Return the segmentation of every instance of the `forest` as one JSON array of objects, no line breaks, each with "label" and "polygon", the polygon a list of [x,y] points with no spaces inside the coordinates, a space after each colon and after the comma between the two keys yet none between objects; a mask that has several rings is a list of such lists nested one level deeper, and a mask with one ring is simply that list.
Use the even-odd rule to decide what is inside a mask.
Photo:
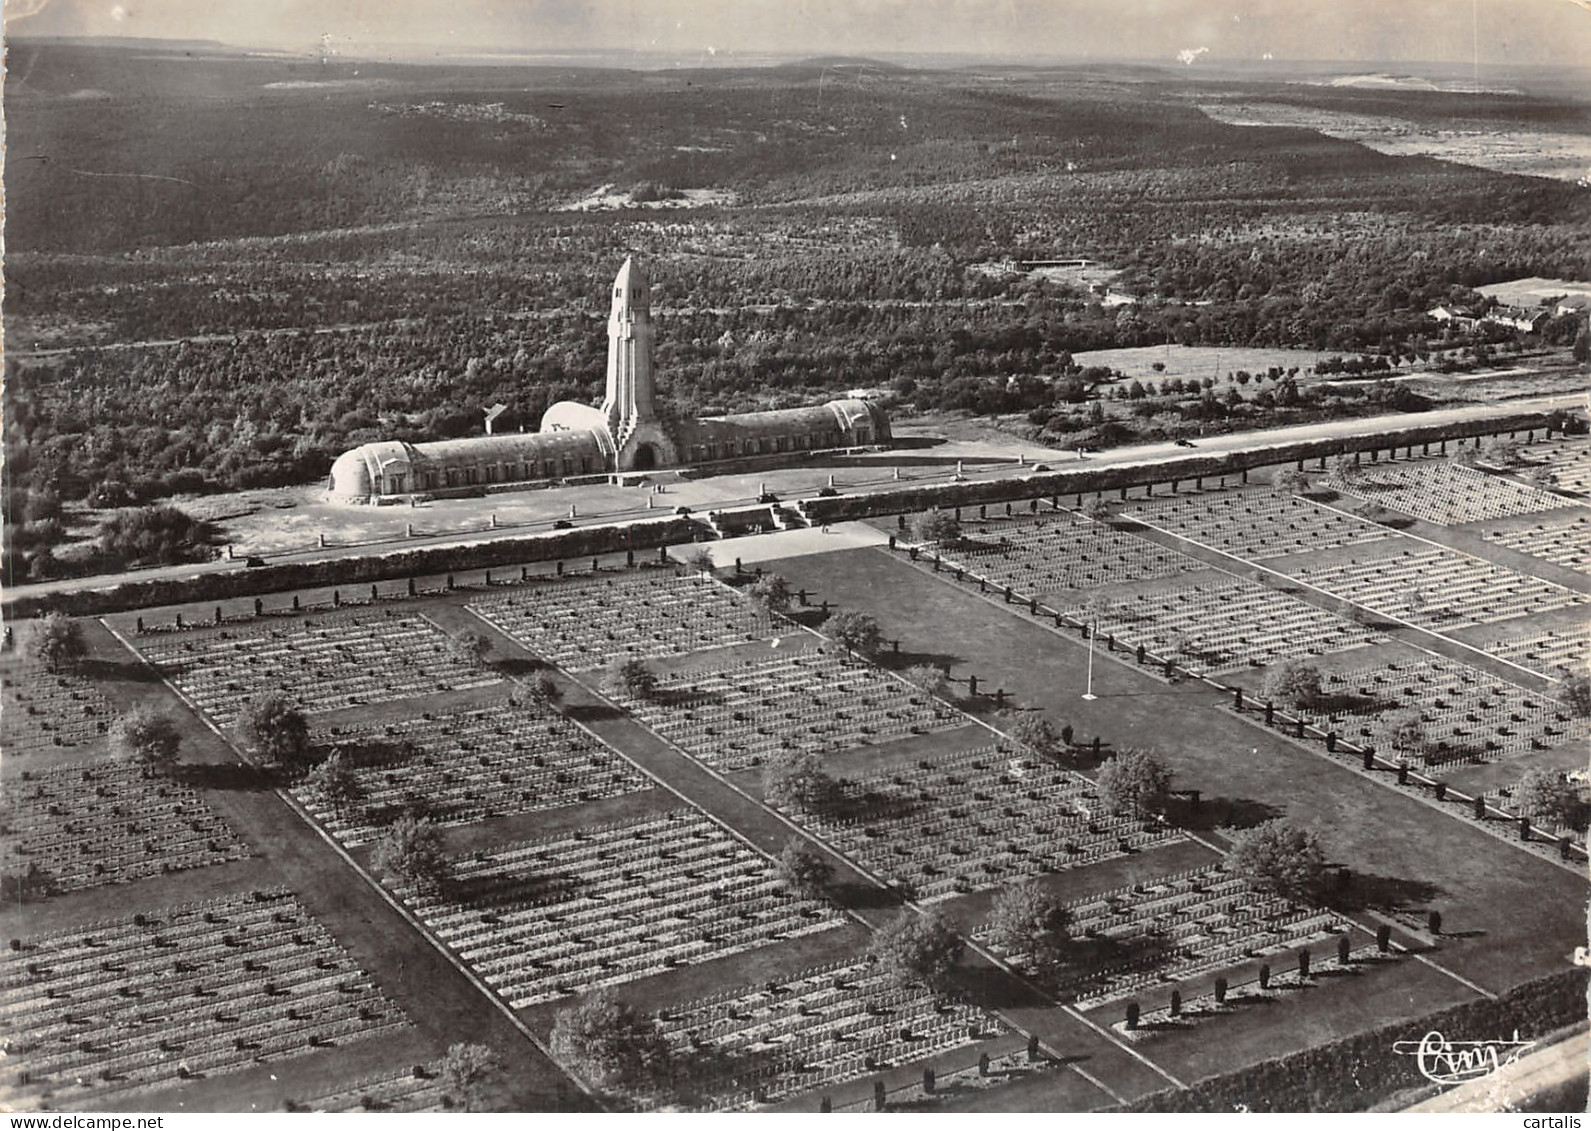
[{"label": "forest", "polygon": [[[883,71],[837,79],[816,68],[649,72],[370,65],[217,56],[153,61],[123,49],[16,42],[8,75],[5,451],[8,523],[24,521],[30,495],[111,507],[193,493],[314,481],[344,448],[382,436],[418,440],[476,433],[482,404],[508,403],[507,426],[533,428],[547,402],[596,397],[604,366],[606,285],[624,254],[642,255],[654,280],[660,383],[681,411],[707,414],[804,403],[856,387],[886,391],[903,410],[1025,415],[1036,436],[1110,444],[1185,422],[1263,424],[1305,412],[1355,412],[1384,394],[1286,394],[1284,381],[1148,394],[1101,429],[1088,410],[1127,391],[1079,376],[1072,352],[1163,343],[1288,346],[1381,358],[1516,347],[1512,334],[1448,339],[1423,313],[1438,302],[1475,301],[1471,288],[1526,275],[1591,280],[1591,195],[1583,187],[1380,153],[1303,130],[1225,126],[1189,105],[1177,74],[1049,71],[1030,79],[977,71]],[[1019,267],[1021,261],[1082,255],[1114,269],[1121,306]],[[627,208],[579,211],[570,206],[605,185],[638,190]],[[1568,345],[1574,319],[1551,322],[1538,344]],[[686,190],[714,190],[707,204],[684,208]],[[1521,116],[1546,114],[1538,99],[1522,101]]]}]

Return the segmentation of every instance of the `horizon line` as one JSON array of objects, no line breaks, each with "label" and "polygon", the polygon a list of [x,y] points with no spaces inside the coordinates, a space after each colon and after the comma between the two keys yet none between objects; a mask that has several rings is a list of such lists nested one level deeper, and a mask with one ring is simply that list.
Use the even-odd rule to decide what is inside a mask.
[{"label": "horizon line", "polygon": [[[644,71],[680,68],[687,53],[622,47],[562,46],[511,48],[488,45],[448,45],[446,53],[425,54],[429,46],[421,41],[383,41],[356,45],[352,48],[318,52],[313,46],[293,47],[238,43],[218,39],[153,36],[13,32],[5,30],[4,42],[74,43],[133,48],[141,44],[193,44],[240,53],[266,53],[309,61],[383,63],[402,66],[474,61],[476,65],[492,65],[481,60],[502,59],[505,66],[513,65],[513,59],[560,55],[621,56],[677,60],[670,66],[630,68]],[[944,51],[855,51],[814,49],[786,52],[718,47],[705,57],[691,55],[696,69],[712,69],[744,55],[746,67],[779,66],[766,60],[790,62],[829,59],[888,62],[896,60],[946,60],[939,65],[947,69],[981,65],[1121,65],[1154,66],[1193,74],[1212,65],[1283,65],[1474,68],[1469,60],[1419,59],[1220,56],[1208,53],[1199,64],[1185,64],[1173,56],[979,54]],[[1576,64],[1548,62],[1481,62],[1480,69],[1523,70],[1581,70]],[[385,48],[402,49],[402,56],[379,54]]]}]

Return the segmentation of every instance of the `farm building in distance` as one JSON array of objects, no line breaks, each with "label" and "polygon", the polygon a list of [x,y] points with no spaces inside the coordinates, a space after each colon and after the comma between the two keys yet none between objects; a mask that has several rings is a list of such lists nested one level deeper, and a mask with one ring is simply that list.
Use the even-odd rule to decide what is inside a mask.
[{"label": "farm building in distance", "polygon": [[486,490],[578,477],[737,461],[790,459],[815,451],[884,445],[890,442],[889,418],[878,404],[860,399],[835,400],[819,406],[691,420],[668,420],[657,413],[654,401],[653,342],[649,279],[634,259],[627,259],[615,278],[611,302],[606,393],[601,407],[563,401],[548,407],[536,433],[495,435],[415,444],[387,440],[366,444],[340,455],[331,468],[327,491],[332,501],[375,504],[409,500],[416,496],[474,495]]}]

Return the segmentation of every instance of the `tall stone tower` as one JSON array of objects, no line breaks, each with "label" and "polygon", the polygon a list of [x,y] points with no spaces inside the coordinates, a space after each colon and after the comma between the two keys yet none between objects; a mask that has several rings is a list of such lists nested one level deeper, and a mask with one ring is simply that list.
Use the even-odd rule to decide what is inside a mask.
[{"label": "tall stone tower", "polygon": [[650,307],[650,283],[644,270],[631,258],[627,258],[614,280],[608,328],[609,342],[605,397],[601,409],[616,450],[616,461],[618,470],[644,470],[677,463],[675,447],[655,409],[652,358],[654,335]]}]

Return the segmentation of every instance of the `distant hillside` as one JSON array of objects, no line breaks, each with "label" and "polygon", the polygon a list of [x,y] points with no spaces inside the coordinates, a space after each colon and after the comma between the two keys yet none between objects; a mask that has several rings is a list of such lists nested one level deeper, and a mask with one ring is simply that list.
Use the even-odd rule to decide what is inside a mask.
[{"label": "distant hillside", "polygon": [[240,53],[257,50],[237,47],[213,40],[203,40],[102,36],[31,36],[23,34],[11,34],[6,37],[14,44],[114,48],[133,50],[187,50],[211,53]]},{"label": "distant hillside", "polygon": [[864,68],[899,72],[908,69],[898,64],[891,63],[868,57],[833,55],[829,56],[817,56],[789,62],[781,65],[792,69],[829,68]]}]

